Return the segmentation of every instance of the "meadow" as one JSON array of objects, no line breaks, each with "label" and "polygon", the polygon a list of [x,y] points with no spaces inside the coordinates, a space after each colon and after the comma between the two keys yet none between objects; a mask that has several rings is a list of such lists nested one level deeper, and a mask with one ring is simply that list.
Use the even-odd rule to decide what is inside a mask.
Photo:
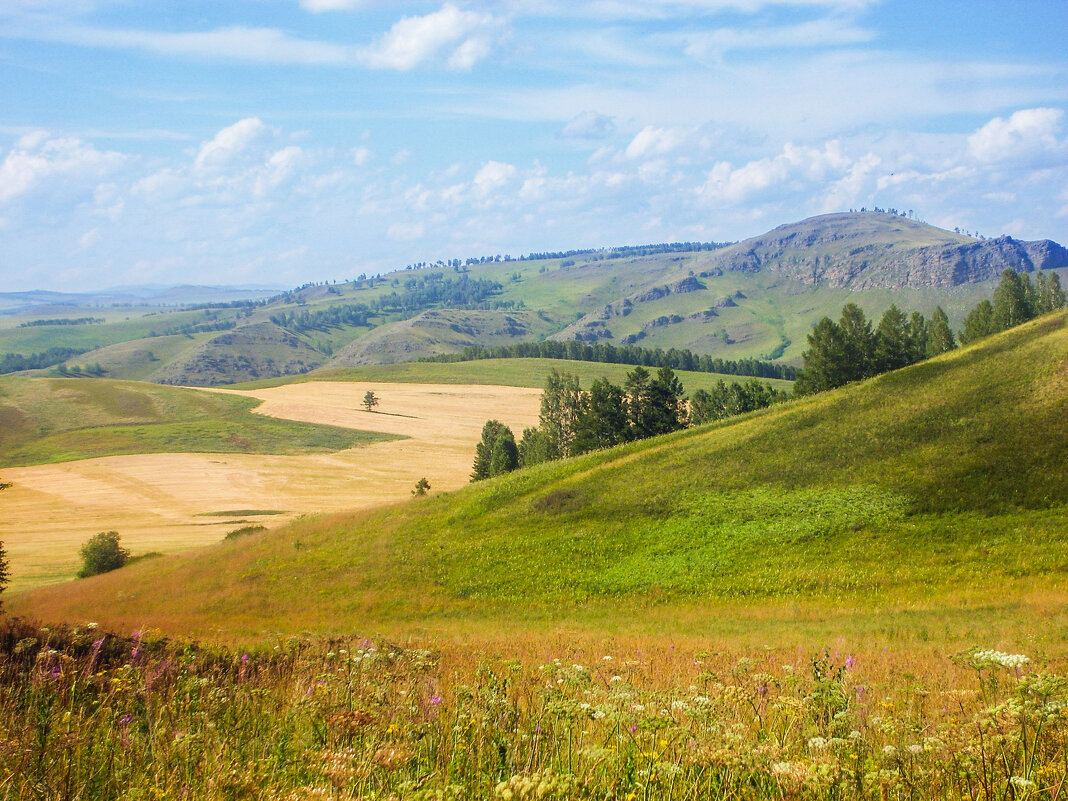
[{"label": "meadow", "polygon": [[[465,485],[482,425],[489,416],[499,415],[517,427],[537,424],[538,391],[511,388],[400,384],[304,383],[251,393],[210,392],[127,382],[10,378],[0,382],[8,393],[0,399],[0,412],[16,423],[4,431],[6,464],[32,463],[28,466],[3,468],[2,476],[14,485],[4,493],[0,537],[11,560],[14,591],[72,578],[78,567],[80,544],[101,530],[117,530],[135,554],[171,554],[216,543],[249,520],[242,510],[279,510],[267,524],[275,528],[301,514],[367,508],[407,498],[417,479],[426,475],[437,491]],[[371,386],[383,400],[379,410],[370,414],[360,406],[363,395]]]},{"label": "meadow", "polygon": [[[146,560],[102,577],[5,596],[7,610],[39,622],[8,619],[0,638],[0,758],[10,774],[8,797],[372,799],[1059,799],[1068,778],[1068,487],[1063,456],[1068,452],[1068,316],[1062,311],[912,367],[742,417],[530,469],[380,509],[305,516],[280,528],[228,540],[197,553]],[[255,390],[292,405],[309,384]]]},{"label": "meadow", "polygon": [[166,799],[493,799],[887,799],[1056,799],[1068,778],[1068,687],[1064,660],[972,648],[948,656],[933,649],[857,653],[841,642],[807,651],[748,649],[725,653],[709,643],[559,637],[513,642],[507,658],[464,647],[427,648],[357,635],[318,641],[284,636],[250,651],[169,642],[152,631],[107,635],[93,623],[44,630],[9,619],[0,632],[0,792],[6,798]]}]

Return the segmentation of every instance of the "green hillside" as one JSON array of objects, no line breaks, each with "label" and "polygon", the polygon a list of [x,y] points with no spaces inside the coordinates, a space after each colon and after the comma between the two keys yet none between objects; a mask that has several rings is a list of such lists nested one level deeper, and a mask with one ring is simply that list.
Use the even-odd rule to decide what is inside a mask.
[{"label": "green hillside", "polygon": [[571,621],[594,628],[720,633],[789,625],[790,638],[803,638],[813,630],[919,637],[935,626],[946,643],[1011,631],[1041,638],[1064,638],[1068,619],[1047,611],[1063,600],[1068,559],[1068,424],[1068,314],[1057,313],[919,365],[740,419],[512,474],[459,491],[361,515],[306,519],[261,538],[221,545],[201,555],[142,564],[83,583],[14,596],[11,608],[57,620],[104,619],[116,625],[152,623],[173,631],[254,636],[274,631],[416,630]]},{"label": "green hillside", "polygon": [[253,399],[150,384],[99,379],[55,379],[51,378],[0,377],[0,467],[59,462],[109,455],[164,452],[257,453],[283,454],[333,451],[395,438],[389,435],[271,418],[251,413],[258,402]]},{"label": "green hillside", "polygon": [[[322,367],[335,368],[409,361],[426,355],[455,352],[471,344],[494,345],[549,339],[677,348],[731,360],[754,358],[799,364],[807,333],[822,316],[836,316],[843,303],[854,301],[874,320],[891,304],[928,315],[941,304],[955,328],[969,309],[989,295],[1002,268],[1058,270],[1068,282],[1068,251],[1050,241],[978,240],[893,214],[866,212],[822,215],[779,227],[763,235],[730,245],[698,244],[620,248],[424,264],[349,282],[308,284],[265,301],[208,304],[208,308],[145,307],[44,309],[0,317],[0,353],[29,357],[58,347],[87,351],[67,359],[68,365],[99,365],[108,377],[188,385],[213,385],[298,374]],[[104,323],[41,325],[55,317],[104,319]]]}]

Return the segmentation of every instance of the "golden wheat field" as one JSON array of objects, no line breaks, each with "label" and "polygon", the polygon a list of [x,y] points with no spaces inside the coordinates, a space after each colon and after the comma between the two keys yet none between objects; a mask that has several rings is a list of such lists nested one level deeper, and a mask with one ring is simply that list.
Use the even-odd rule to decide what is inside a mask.
[{"label": "golden wheat field", "polygon": [[[482,427],[488,418],[499,418],[517,432],[537,423],[540,390],[514,387],[316,382],[249,391],[215,390],[254,397],[264,401],[256,412],[276,417],[395,434],[408,438],[328,454],[285,456],[233,454],[149,454],[109,457],[4,470],[4,480],[14,484],[6,493],[0,536],[10,560],[13,591],[69,579],[79,568],[79,545],[99,531],[117,530],[134,556],[149,552],[173,553],[216,542],[232,529],[249,524],[275,526],[304,513],[366,508],[407,498],[417,479],[426,476],[433,492],[453,490],[466,483]],[[361,399],[372,389],[381,402],[373,412],[364,410]],[[284,512],[272,515],[254,514],[262,511]]]}]

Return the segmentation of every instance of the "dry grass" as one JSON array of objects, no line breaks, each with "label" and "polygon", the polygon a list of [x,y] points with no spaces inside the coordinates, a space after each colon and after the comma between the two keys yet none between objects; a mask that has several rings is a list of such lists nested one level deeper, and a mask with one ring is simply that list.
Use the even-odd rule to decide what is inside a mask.
[{"label": "dry grass", "polygon": [[[151,454],[111,457],[3,470],[3,477],[15,485],[5,493],[0,535],[11,561],[14,591],[71,578],[77,570],[79,545],[100,530],[117,530],[133,553],[175,553],[219,541],[241,518],[197,516],[222,510],[277,509],[288,513],[270,518],[273,526],[310,512],[367,508],[408,498],[415,481],[426,475],[434,492],[455,489],[467,483],[476,442],[486,418],[499,417],[518,431],[537,422],[539,391],[531,389],[426,385],[349,384],[332,382],[303,384],[240,393],[265,400],[257,411],[276,417],[403,435],[410,439],[375,444],[332,454],[273,456],[246,454]],[[360,404],[367,389],[373,389],[382,401],[376,411],[368,414]]]}]

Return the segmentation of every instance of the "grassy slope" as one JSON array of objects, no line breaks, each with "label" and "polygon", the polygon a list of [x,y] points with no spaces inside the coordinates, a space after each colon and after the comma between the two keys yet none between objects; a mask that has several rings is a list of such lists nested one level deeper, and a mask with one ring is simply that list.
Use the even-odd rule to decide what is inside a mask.
[{"label": "grassy slope", "polygon": [[[413,362],[352,368],[326,369],[299,376],[235,385],[235,388],[257,388],[312,381],[379,381],[383,382],[493,385],[538,388],[543,387],[551,370],[577,375],[585,389],[597,378],[605,377],[621,386],[633,366],[566,360],[516,358],[447,363],[427,362]],[[687,371],[675,371],[689,394],[701,388],[709,390],[720,380],[729,382],[750,380],[746,377]],[[759,379],[781,390],[788,390],[793,382],[776,379]],[[646,368],[654,374],[657,368]]]},{"label": "grassy slope", "polygon": [[267,418],[250,412],[258,403],[250,399],[154,385],[93,379],[49,379],[8,377],[0,379],[0,467],[68,461],[101,456],[153,452],[267,453],[282,454],[333,451],[393,438],[381,434]]},{"label": "grassy slope", "polygon": [[1063,608],[1068,551],[1068,487],[1063,456],[1068,452],[1068,315],[1061,313],[915,367],[743,419],[518,473],[461,491],[362,515],[306,519],[262,538],[222,545],[196,557],[159,560],[75,585],[15,596],[11,608],[67,621],[102,618],[116,625],[155,623],[171,630],[253,634],[277,630],[485,630],[487,626],[558,625],[742,636],[807,636],[811,631],[927,637],[929,629],[948,642],[1008,631],[1053,641],[1068,634]]},{"label": "grassy slope", "polygon": [[[903,308],[930,314],[936,305],[943,305],[955,326],[978,300],[990,295],[992,281],[951,288],[877,289],[851,291],[823,285],[814,287],[789,280],[773,270],[754,273],[729,271],[701,279],[707,288],[698,292],[668,295],[660,300],[635,304],[628,316],[612,316],[605,322],[617,342],[659,317],[690,314],[711,308],[718,299],[740,291],[746,296],[708,322],[691,321],[649,329],[641,344],[650,347],[682,347],[727,358],[766,358],[779,355],[790,363],[799,363],[807,332],[822,315],[837,317],[844,302],[857,301],[871,317],[878,317],[892,301]],[[294,303],[258,308],[247,319],[239,310],[146,312],[144,308],[65,310],[64,314],[108,317],[108,325],[14,328],[16,321],[51,315],[26,315],[0,321],[0,351],[27,354],[58,346],[106,349],[72,359],[73,364],[100,362],[114,378],[153,380],[170,362],[181,361],[212,336],[197,335],[196,341],[136,342],[180,324],[232,319],[240,324],[264,322],[281,311],[314,311],[335,304],[365,303],[394,291],[403,291],[404,281],[437,272],[455,279],[452,269],[432,269],[389,274],[373,288],[348,284],[311,287],[294,294]],[[730,249],[707,252],[604,259],[598,254],[563,259],[471,265],[470,277],[499,281],[504,288],[494,302],[511,301],[543,316],[544,324],[523,340],[554,333],[570,339],[588,314],[598,319],[603,306],[705,271],[716,272]],[[826,261],[848,257],[852,246],[865,242],[895,246],[883,255],[939,241],[973,241],[967,238],[887,215],[842,215],[843,232],[864,235],[811,247],[810,251],[790,251],[783,257],[789,262],[818,255]],[[406,342],[418,353],[441,337],[391,315],[374,320],[379,329],[345,327],[304,333],[301,338],[323,352],[324,361],[358,339],[375,354],[374,341],[389,340],[382,361],[404,351]],[[285,353],[272,353],[267,345],[247,354],[286,362]],[[818,222],[804,221],[789,228],[803,233]],[[151,351],[158,362],[146,360],[144,351]],[[127,341],[129,348],[108,348]]]}]

